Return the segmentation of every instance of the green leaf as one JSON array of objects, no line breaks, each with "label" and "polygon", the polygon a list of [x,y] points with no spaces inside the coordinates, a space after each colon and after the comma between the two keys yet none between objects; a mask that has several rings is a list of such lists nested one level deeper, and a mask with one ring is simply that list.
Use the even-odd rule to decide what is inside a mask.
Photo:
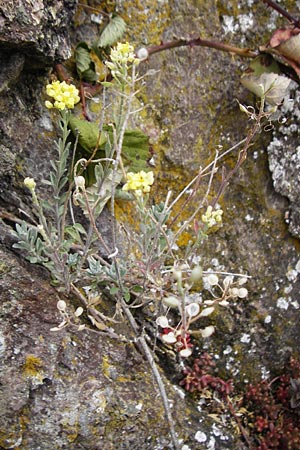
[{"label": "green leaf", "polygon": [[76,46],[75,53],[75,58],[77,71],[80,78],[85,80],[89,82],[95,82],[98,78],[95,68],[95,64],[92,60],[90,56],[90,49],[85,42],[81,42]]},{"label": "green leaf", "polygon": [[131,299],[130,292],[125,292],[124,295],[124,299],[127,304],[130,300]]},{"label": "green leaf", "polygon": [[75,137],[79,132],[78,141],[81,147],[89,153],[91,153],[94,151],[98,143],[98,148],[103,147],[106,141],[105,133],[102,133],[99,140],[99,128],[97,124],[93,122],[89,122],[78,118],[71,114],[68,125]]},{"label": "green leaf", "polygon": [[[149,140],[148,136],[138,129],[134,130],[127,129],[125,132],[123,143],[122,152],[122,158],[125,166],[127,166],[128,171],[137,172],[144,170],[149,170],[149,166],[147,162],[151,157],[149,145]],[[110,140],[113,141],[113,134],[111,126],[104,126],[102,130],[108,131]]]},{"label": "green leaf", "polygon": [[87,234],[83,226],[79,223],[74,223],[73,226],[80,234],[84,234],[85,235]]},{"label": "green leaf", "polygon": [[119,290],[119,288],[115,286],[113,286],[109,289],[111,290],[109,291],[111,295],[115,295],[118,294]]},{"label": "green leaf", "polygon": [[102,85],[105,87],[110,87],[114,85],[112,82],[107,82],[103,81],[105,82],[101,82],[101,86]]},{"label": "green leaf", "polygon": [[281,70],[279,64],[273,59],[271,55],[263,54],[257,57],[250,62],[249,67],[246,71],[246,73],[258,76],[262,75],[264,73],[275,73],[280,74]]},{"label": "green leaf", "polygon": [[109,46],[111,46],[119,40],[123,35],[126,29],[126,24],[124,20],[119,16],[114,16],[106,26],[100,36],[96,44],[97,47],[101,47],[103,48]]}]

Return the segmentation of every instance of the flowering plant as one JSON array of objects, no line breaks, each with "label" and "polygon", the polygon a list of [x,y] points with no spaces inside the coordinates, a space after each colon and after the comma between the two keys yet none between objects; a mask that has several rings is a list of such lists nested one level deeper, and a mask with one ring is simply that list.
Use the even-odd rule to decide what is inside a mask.
[{"label": "flowering plant", "polygon": [[[52,195],[47,202],[39,200],[39,184],[32,178],[26,176],[24,183],[32,195],[34,226],[25,222],[16,226],[17,248],[24,250],[30,262],[44,265],[51,273],[53,281],[59,291],[70,297],[70,302],[60,299],[57,306],[63,320],[53,331],[69,326],[82,330],[86,325],[79,321],[84,317],[100,332],[122,341],[127,338],[117,334],[113,327],[118,314],[126,318],[149,362],[160,389],[168,417],[170,417],[166,395],[147,342],[134,316],[135,309],[143,307],[144,314],[153,314],[153,303],[155,312],[154,331],[162,344],[174,348],[181,359],[190,357],[194,350],[193,339],[205,339],[211,337],[216,329],[214,318],[219,308],[230,306],[230,300],[247,298],[248,290],[243,286],[248,278],[242,274],[215,273],[200,266],[202,242],[221,225],[224,214],[218,202],[230,178],[238,169],[244,160],[252,138],[260,128],[260,122],[266,116],[262,106],[258,115],[252,114],[250,118],[256,122],[241,150],[235,168],[223,178],[217,195],[213,197],[211,186],[221,157],[217,152],[212,162],[206,168],[200,168],[198,173],[173,200],[171,190],[159,204],[150,195],[155,182],[155,169],[151,170],[145,157],[142,168],[125,149],[131,138],[143,140],[144,136],[130,128],[135,109],[133,105],[137,95],[136,84],[140,79],[136,72],[139,61],[131,45],[125,42],[111,49],[110,58],[105,64],[111,70],[112,82],[103,82],[103,105],[101,119],[97,125],[79,119],[70,112],[80,100],[78,88],[63,82],[55,81],[46,86],[46,93],[53,101],[46,100],[45,106],[50,109],[58,109],[61,138],[56,142],[57,158],[51,164],[50,178],[46,182],[52,190]],[[129,194],[134,210],[134,226],[130,228],[123,222],[119,228],[116,218],[116,199]],[[104,236],[100,220],[103,210],[109,203],[111,218],[111,238]],[[178,205],[191,206],[192,198],[199,198],[192,214],[184,222],[174,211]],[[114,303],[115,314],[108,318],[99,307],[103,297]],[[182,234],[188,232],[192,238],[183,250],[178,243]],[[209,178],[207,190],[200,198],[198,189],[205,176]],[[89,157],[78,157],[77,143],[89,153]],[[75,144],[73,148],[69,139],[71,128],[75,137]],[[202,328],[194,328],[197,321],[204,323]],[[74,296],[77,302],[76,309],[71,306]],[[92,166],[93,181],[87,174]],[[174,436],[171,420],[170,427]]]},{"label": "flowering plant", "polygon": [[53,81],[52,83],[47,85],[46,90],[48,96],[53,98],[52,102],[46,100],[45,104],[48,109],[56,108],[57,110],[73,109],[76,104],[80,101],[79,92],[77,88],[71,84],[67,84],[64,80],[63,82],[57,81]]}]

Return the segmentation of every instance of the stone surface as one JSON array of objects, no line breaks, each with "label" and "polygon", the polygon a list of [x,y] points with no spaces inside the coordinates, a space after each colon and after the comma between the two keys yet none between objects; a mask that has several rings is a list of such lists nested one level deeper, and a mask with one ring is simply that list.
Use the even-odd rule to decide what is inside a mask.
[{"label": "stone surface", "polygon": [[289,231],[298,238],[300,237],[300,221],[299,186],[300,148],[298,144],[299,133],[297,124],[300,116],[299,106],[299,92],[295,83],[290,96],[286,99],[282,108],[283,114],[283,123],[273,133],[273,138],[268,147],[269,162],[275,190],[288,199],[290,203],[289,209],[286,214],[286,221],[289,225]]},{"label": "stone surface", "polygon": [[[30,195],[23,186],[24,176],[34,176],[42,194],[50,195],[41,181],[50,172],[49,160],[55,157],[53,142],[57,136],[52,114],[43,105],[45,84],[48,80],[49,65],[70,55],[70,45],[84,39],[92,42],[98,32],[98,26],[91,22],[91,10],[80,6],[77,11],[71,37],[69,33],[70,18],[75,14],[74,2],[19,2],[0,2],[0,48],[2,64],[0,68],[0,211],[2,219],[0,226],[0,287],[1,291],[0,376],[0,447],[29,450],[76,449],[131,449],[148,450],[170,448],[170,440],[162,406],[147,365],[135,348],[90,331],[63,330],[58,334],[49,330],[58,323],[57,296],[45,272],[24,261],[20,252],[12,252],[14,218],[25,219],[32,216]],[[199,341],[199,351],[206,349],[214,355],[221,375],[242,387],[250,381],[278,374],[291,354],[299,357],[299,241],[290,235],[289,230],[299,237],[297,217],[299,208],[297,111],[298,95],[295,90],[295,103],[285,107],[287,122],[275,125],[271,133],[262,132],[249,152],[248,159],[234,178],[221,201],[224,212],[224,225],[201,249],[199,257],[204,267],[222,271],[245,272],[253,277],[248,284],[250,296],[211,318],[217,328],[216,334],[205,342]],[[225,150],[243,138],[249,126],[247,119],[240,113],[235,97],[245,104],[255,105],[256,99],[239,85],[239,75],[246,62],[209,49],[195,47],[178,49],[153,55],[142,69],[158,71],[149,79],[140,99],[148,107],[140,118],[144,130],[151,138],[156,166],[157,198],[169,189],[177,191],[187,183],[201,165],[210,162],[219,144]],[[261,2],[214,1],[158,2],[119,1],[116,8],[128,24],[127,38],[137,46],[152,45],[175,38],[200,36],[254,48],[267,41],[272,30],[284,22]],[[198,403],[174,388],[180,374],[180,366],[166,352],[160,359],[166,382],[179,436],[191,450],[206,448],[210,441],[216,450],[239,450],[243,447],[233,439],[230,430],[222,430],[221,434],[214,432],[216,424],[200,410]],[[233,166],[237,153],[233,153],[223,162],[229,171]],[[282,1],[281,5],[292,10],[294,2]],[[206,444],[199,446],[200,432],[204,432]],[[98,1],[90,1],[89,6],[103,8]],[[214,193],[221,179],[216,176]],[[109,13],[114,10],[114,5],[108,4]],[[290,229],[284,219],[291,219]]]},{"label": "stone surface", "polygon": [[65,60],[71,56],[69,36],[69,27],[74,11],[76,0],[56,0],[50,3],[44,0],[31,1],[29,0],[23,0],[9,1],[1,0],[0,5],[0,52],[11,54],[17,52],[26,57],[26,67],[30,70],[39,67],[43,68],[47,65],[51,65],[55,61]]}]

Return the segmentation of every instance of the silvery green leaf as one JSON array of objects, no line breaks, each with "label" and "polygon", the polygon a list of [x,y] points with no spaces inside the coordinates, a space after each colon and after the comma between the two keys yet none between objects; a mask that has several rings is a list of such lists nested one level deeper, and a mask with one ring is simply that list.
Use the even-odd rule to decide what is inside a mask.
[{"label": "silvery green leaf", "polygon": [[216,309],[213,307],[210,307],[203,309],[200,314],[199,317],[205,317],[211,314],[212,314],[212,312]]}]

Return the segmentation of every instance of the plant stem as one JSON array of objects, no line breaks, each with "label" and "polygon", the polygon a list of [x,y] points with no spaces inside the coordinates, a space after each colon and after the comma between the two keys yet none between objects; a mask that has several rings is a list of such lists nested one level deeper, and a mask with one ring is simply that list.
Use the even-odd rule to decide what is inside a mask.
[{"label": "plant stem", "polygon": [[275,2],[271,0],[262,0],[262,2],[267,4],[269,6],[275,10],[284,17],[288,19],[295,27],[300,28],[300,21],[296,19],[279,5]]},{"label": "plant stem", "polygon": [[258,54],[258,52],[255,52],[247,48],[243,49],[236,47],[220,42],[212,41],[199,38],[194,39],[182,39],[171,41],[155,46],[147,48],[149,55],[163,51],[169,49],[185,46],[191,46],[189,47],[199,46],[213,48],[217,50],[237,55],[241,57],[251,58],[255,58]]},{"label": "plant stem", "polygon": [[170,434],[173,445],[175,450],[180,450],[180,446],[177,439],[174,422],[171,412],[168,399],[163,381],[159,372],[156,364],[154,360],[153,355],[146,341],[144,336],[139,336],[139,328],[134,318],[125,302],[122,298],[120,304],[121,302],[122,309],[126,316],[137,338],[137,342],[139,347],[142,351],[146,358],[151,368],[153,375],[158,387],[165,411],[170,430]]}]

